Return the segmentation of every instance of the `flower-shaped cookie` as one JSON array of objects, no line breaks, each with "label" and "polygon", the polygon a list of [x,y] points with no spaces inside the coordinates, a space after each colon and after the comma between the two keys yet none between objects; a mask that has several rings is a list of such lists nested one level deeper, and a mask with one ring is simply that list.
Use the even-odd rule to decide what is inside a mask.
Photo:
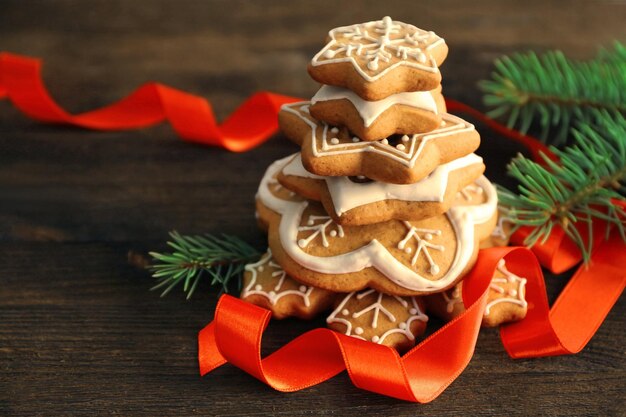
[{"label": "flower-shaped cookie", "polygon": [[251,303],[270,310],[274,318],[280,319],[293,316],[305,319],[309,319],[332,306],[336,296],[332,293],[326,290],[304,285],[292,279],[274,260],[269,249],[258,262],[246,265],[243,280],[243,287],[240,298]]},{"label": "flower-shaped cookie", "polygon": [[294,279],[303,283],[337,292],[351,292],[370,287],[389,294],[400,295],[417,295],[442,291],[452,286],[472,267],[477,255],[479,241],[487,237],[495,225],[497,200],[495,189],[486,178],[482,177],[475,182],[482,189],[470,203],[453,206],[444,214],[418,221],[404,221],[394,220],[361,226],[342,226],[334,222],[320,204],[295,196],[285,200],[270,184],[291,157],[271,164],[261,182],[257,196],[257,210],[261,221],[269,226],[269,243],[274,259]]},{"label": "flower-shaped cookie", "polygon": [[353,337],[389,346],[405,352],[416,344],[416,337],[424,333],[428,317],[424,314],[423,302],[416,297],[403,297],[383,294],[373,289],[367,289],[360,292],[353,292],[342,298],[335,309],[327,319],[328,327],[332,329]]}]

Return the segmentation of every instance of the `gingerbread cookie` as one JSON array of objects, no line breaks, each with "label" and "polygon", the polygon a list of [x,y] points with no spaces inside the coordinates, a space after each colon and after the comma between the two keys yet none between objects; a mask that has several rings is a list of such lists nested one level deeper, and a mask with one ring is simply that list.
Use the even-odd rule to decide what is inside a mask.
[{"label": "gingerbread cookie", "polygon": [[329,291],[304,285],[292,279],[274,260],[269,249],[258,262],[246,265],[243,280],[243,288],[240,298],[251,303],[270,310],[274,318],[281,319],[294,316],[305,319],[309,319],[332,306],[336,296]]},{"label": "gingerbread cookie", "polygon": [[354,135],[365,141],[381,140],[395,134],[410,135],[416,133],[430,132],[441,125],[441,114],[446,113],[445,101],[439,89],[428,92],[421,91],[396,93],[377,101],[366,101],[350,90],[340,87],[324,85],[311,99],[310,114],[316,119],[335,126],[345,126]]},{"label": "gingerbread cookie", "polygon": [[363,98],[371,101],[380,100],[392,94],[407,91],[428,91],[437,87],[441,80],[439,67],[447,56],[448,48],[444,40],[432,32],[423,30],[409,24],[393,20],[388,16],[380,20],[336,28],[330,31],[327,42],[323,49],[316,54],[308,66],[310,76],[320,83],[348,88]]},{"label": "gingerbread cookie", "polygon": [[399,184],[407,184],[414,183],[424,178],[440,165],[465,156],[477,149],[480,143],[480,138],[473,125],[455,116],[448,114],[442,114],[442,125],[434,131],[410,135],[395,135],[379,141],[362,141],[358,137],[351,135],[347,128],[333,127],[312,117],[309,113],[310,102],[299,102],[291,104],[283,105],[279,114],[279,123],[284,133],[295,142],[301,145],[302,161],[305,168],[310,172],[323,176],[364,176],[378,181]]},{"label": "gingerbread cookie", "polygon": [[479,156],[472,154],[437,167],[429,176],[414,184],[393,184],[374,181],[363,178],[339,177],[321,177],[305,170],[301,161],[300,154],[296,154],[278,174],[278,181],[287,188],[306,198],[322,202],[326,212],[340,225],[363,225],[395,219],[402,220],[418,220],[444,213],[457,197],[457,193],[477,179],[484,172],[484,164]]},{"label": "gingerbread cookie", "polygon": [[401,351],[407,351],[416,344],[416,336],[422,335],[425,331],[428,318],[423,312],[423,302],[415,297],[403,297],[383,294],[372,289],[367,289],[361,292],[353,292],[349,294],[339,302],[336,308],[327,319],[328,327],[347,335],[368,341],[389,346]]},{"label": "gingerbread cookie", "polygon": [[361,226],[343,226],[336,224],[319,203],[306,200],[297,196],[284,199],[268,185],[290,159],[289,157],[271,164],[261,182],[257,196],[257,209],[261,218],[269,225],[269,245],[276,260],[294,279],[307,284],[337,292],[349,292],[371,287],[383,292],[398,295],[415,295],[438,292],[452,286],[472,267],[477,255],[479,241],[488,236],[495,224],[497,200],[495,189],[483,176],[475,182],[481,189],[468,204],[452,206],[447,213],[418,221],[406,221],[394,220]]},{"label": "gingerbread cookie", "polygon": [[[274,195],[283,200],[289,200],[297,202],[303,200],[295,192],[285,187],[278,181],[277,176],[275,176],[267,179],[267,186]],[[259,228],[264,231],[267,232],[269,228],[269,224],[266,220],[271,217],[271,212],[264,207],[257,205],[255,215]],[[258,192],[255,197],[258,202],[259,197]]]},{"label": "gingerbread cookie", "polygon": [[[527,280],[507,270],[504,258],[499,263],[492,279],[482,323],[484,327],[494,327],[506,322],[521,320],[526,316],[527,308],[527,303],[525,299],[525,287]],[[425,297],[428,309],[433,314],[445,320],[450,320],[462,313],[465,309],[462,298],[462,282],[453,288],[440,293]]]}]

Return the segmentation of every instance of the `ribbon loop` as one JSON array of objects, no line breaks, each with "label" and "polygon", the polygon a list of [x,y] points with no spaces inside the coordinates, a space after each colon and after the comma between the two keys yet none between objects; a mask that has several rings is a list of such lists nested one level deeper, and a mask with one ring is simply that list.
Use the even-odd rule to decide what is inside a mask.
[{"label": "ribbon loop", "polygon": [[[583,266],[575,273],[550,310],[545,290],[545,283],[543,279],[527,280],[526,295],[530,306],[525,320],[500,327],[503,345],[512,358],[522,358],[559,355],[577,353],[583,349],[602,323],[608,313],[623,291],[626,284],[626,246],[618,233],[614,231],[608,240],[596,244],[589,266]],[[540,273],[540,269],[533,273]]]}]

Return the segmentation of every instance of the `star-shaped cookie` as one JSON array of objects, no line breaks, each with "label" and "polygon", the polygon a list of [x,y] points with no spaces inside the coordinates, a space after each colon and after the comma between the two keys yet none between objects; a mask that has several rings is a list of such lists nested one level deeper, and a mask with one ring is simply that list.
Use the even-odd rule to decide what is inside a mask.
[{"label": "star-shaped cookie", "polygon": [[439,66],[447,57],[448,48],[444,40],[431,31],[426,31],[409,24],[393,20],[388,16],[380,20],[336,28],[329,32],[327,43],[313,58],[307,68],[311,77],[320,83],[348,88],[363,98],[370,101],[379,100],[396,93],[408,91],[427,91],[436,88],[441,80]]},{"label": "star-shaped cookie", "polygon": [[321,202],[327,212],[337,224],[355,226],[381,222],[394,219],[407,221],[418,220],[442,214],[452,205],[460,191],[469,196],[473,189],[482,190],[471,184],[483,173],[485,167],[481,158],[474,153],[439,166],[424,179],[416,183],[399,185],[374,181],[365,178],[343,177],[322,177],[308,172],[302,165],[300,154],[296,154],[279,173],[278,180],[285,187],[306,198]]},{"label": "star-shaped cookie", "polygon": [[441,126],[432,132],[409,135],[396,135],[377,141],[363,141],[351,134],[348,129],[331,126],[312,117],[309,112],[310,102],[300,102],[291,104],[283,105],[279,113],[279,125],[288,138],[301,145],[302,163],[308,171],[321,176],[364,176],[377,181],[398,184],[407,184],[414,183],[426,177],[438,166],[474,152],[480,144],[480,137],[473,125],[453,115],[443,113]]},{"label": "star-shaped cookie", "polygon": [[440,88],[431,91],[404,92],[391,95],[381,100],[375,101],[366,101],[350,90],[340,87],[323,85],[311,100],[310,114],[316,119],[335,126],[345,126],[354,135],[365,141],[381,140],[395,134],[409,134],[429,132],[439,127],[441,123],[441,114],[446,113],[446,106]]}]

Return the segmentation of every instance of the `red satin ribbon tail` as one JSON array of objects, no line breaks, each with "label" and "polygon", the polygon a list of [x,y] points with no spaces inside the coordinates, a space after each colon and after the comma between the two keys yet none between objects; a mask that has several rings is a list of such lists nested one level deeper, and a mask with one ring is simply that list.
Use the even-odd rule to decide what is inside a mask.
[{"label": "red satin ribbon tail", "polygon": [[615,230],[607,241],[597,244],[588,267],[581,266],[565,287],[550,311],[545,291],[544,279],[527,281],[526,295],[529,306],[527,315],[524,320],[501,327],[501,336],[503,345],[512,358],[522,358],[561,355],[577,353],[582,350],[593,336],[623,291],[626,285],[626,245]]}]

